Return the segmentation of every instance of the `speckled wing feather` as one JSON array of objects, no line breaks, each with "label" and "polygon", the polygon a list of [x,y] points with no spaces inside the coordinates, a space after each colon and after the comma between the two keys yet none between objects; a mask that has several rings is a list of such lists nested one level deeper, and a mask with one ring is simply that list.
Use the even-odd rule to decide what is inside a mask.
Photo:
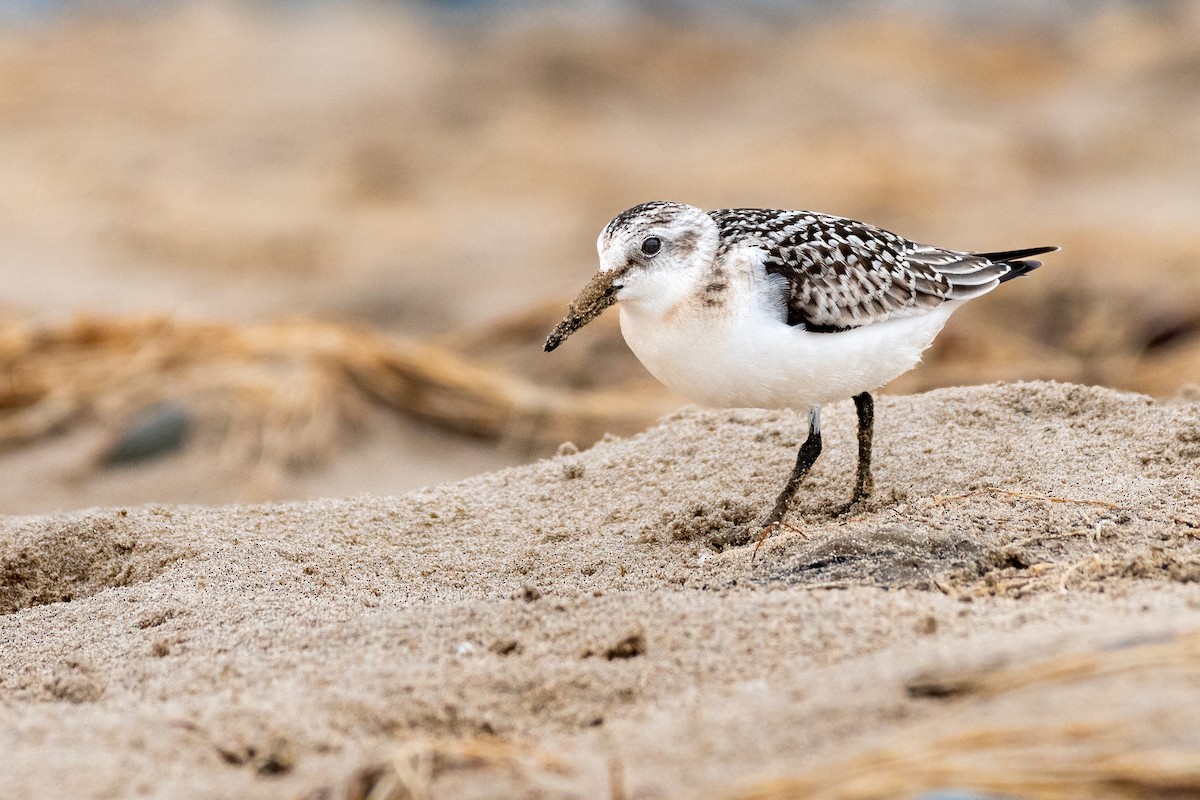
[{"label": "speckled wing feather", "polygon": [[917,244],[890,232],[857,221],[805,211],[781,211],[766,209],[725,209],[709,212],[720,230],[720,257],[741,246],[763,250],[766,272],[783,277],[788,282],[787,323],[818,331],[836,331],[922,313],[952,299],[970,299],[991,290],[1001,281],[1036,268],[1038,262],[1017,259],[1055,248],[1042,248],[993,254],[959,252]]}]

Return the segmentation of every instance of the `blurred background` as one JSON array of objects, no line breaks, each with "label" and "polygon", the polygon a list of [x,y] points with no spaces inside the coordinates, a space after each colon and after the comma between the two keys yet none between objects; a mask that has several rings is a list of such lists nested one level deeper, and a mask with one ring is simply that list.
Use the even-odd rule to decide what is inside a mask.
[{"label": "blurred background", "polygon": [[550,356],[540,342],[595,267],[594,238],[615,212],[647,199],[677,199],[707,208],[745,205],[819,210],[867,220],[917,240],[978,251],[1057,243],[1044,269],[958,312],[920,368],[887,389],[902,393],[953,384],[1043,378],[1103,384],[1166,398],[1196,395],[1200,374],[1200,2],[750,2],[348,2],[20,2],[0,6],[0,513],[151,502],[217,503],[404,491],[546,456],[565,440],[584,447],[605,433],[630,434],[683,402],[656,385],[623,347],[612,311]]}]

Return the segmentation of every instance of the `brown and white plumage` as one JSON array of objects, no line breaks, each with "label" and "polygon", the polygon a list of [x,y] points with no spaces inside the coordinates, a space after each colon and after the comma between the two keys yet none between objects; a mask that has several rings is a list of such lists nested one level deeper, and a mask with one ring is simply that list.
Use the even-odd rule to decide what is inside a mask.
[{"label": "brown and white plumage", "polygon": [[761,209],[725,209],[708,212],[717,225],[721,239],[720,256],[741,247],[763,250],[766,273],[783,277],[789,284],[788,325],[803,325],[810,330],[851,328],[925,312],[948,300],[968,300],[986,293],[1002,282],[1035,269],[1041,263],[1022,259],[1057,249],[1046,247],[1000,253],[970,253],[918,244],[890,232],[862,222],[814,212]]},{"label": "brown and white plumage", "polygon": [[870,454],[873,406],[869,392],[912,368],[956,307],[1040,266],[1029,257],[1058,249],[1047,247],[988,253],[965,252],[920,244],[869,224],[816,212],[761,209],[724,209],[708,212],[683,204],[655,200],[621,212],[604,229],[598,239],[601,268],[545,342],[547,352],[615,302],[621,303],[621,328],[626,341],[645,366],[666,385],[697,402],[713,406],[809,409],[811,434],[800,450],[796,467],[767,522],[779,522],[799,482],[821,450],[819,411],[823,403],[854,397],[859,415],[859,472],[854,501],[870,493]]}]

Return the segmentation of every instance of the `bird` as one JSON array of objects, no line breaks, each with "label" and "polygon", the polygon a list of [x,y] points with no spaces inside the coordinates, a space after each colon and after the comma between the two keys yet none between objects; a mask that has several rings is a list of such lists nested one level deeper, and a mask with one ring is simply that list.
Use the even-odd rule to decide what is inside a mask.
[{"label": "bird", "polygon": [[764,535],[782,522],[799,487],[822,451],[820,412],[826,404],[853,398],[857,416],[857,471],[850,502],[833,510],[838,516],[870,497],[874,484],[871,465],[875,410],[872,392],[916,366],[952,313],[960,306],[1042,266],[1031,258],[1060,249],[1050,246],[991,252],[964,251],[922,244],[864,222],[814,211],[749,208],[707,210],[679,202],[653,201],[630,207],[608,222],[597,239],[599,268],[546,339],[543,350],[549,352],[612,305],[619,304],[620,328],[627,345],[650,373],[672,390],[701,405],[808,411],[808,434],[799,449],[794,467],[764,522]]}]

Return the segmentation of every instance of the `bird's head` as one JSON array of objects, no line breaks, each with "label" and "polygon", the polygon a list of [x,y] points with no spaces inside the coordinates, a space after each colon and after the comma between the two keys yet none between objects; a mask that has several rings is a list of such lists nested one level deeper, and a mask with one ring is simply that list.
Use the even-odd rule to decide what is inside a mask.
[{"label": "bird's head", "polygon": [[716,224],[705,212],[693,206],[665,201],[653,201],[630,208],[612,219],[596,240],[600,263],[599,271],[569,306],[567,314],[546,339],[545,350],[550,351],[617,301],[652,311],[664,311],[677,303],[694,287],[699,275],[712,261],[716,254],[719,236]]}]

